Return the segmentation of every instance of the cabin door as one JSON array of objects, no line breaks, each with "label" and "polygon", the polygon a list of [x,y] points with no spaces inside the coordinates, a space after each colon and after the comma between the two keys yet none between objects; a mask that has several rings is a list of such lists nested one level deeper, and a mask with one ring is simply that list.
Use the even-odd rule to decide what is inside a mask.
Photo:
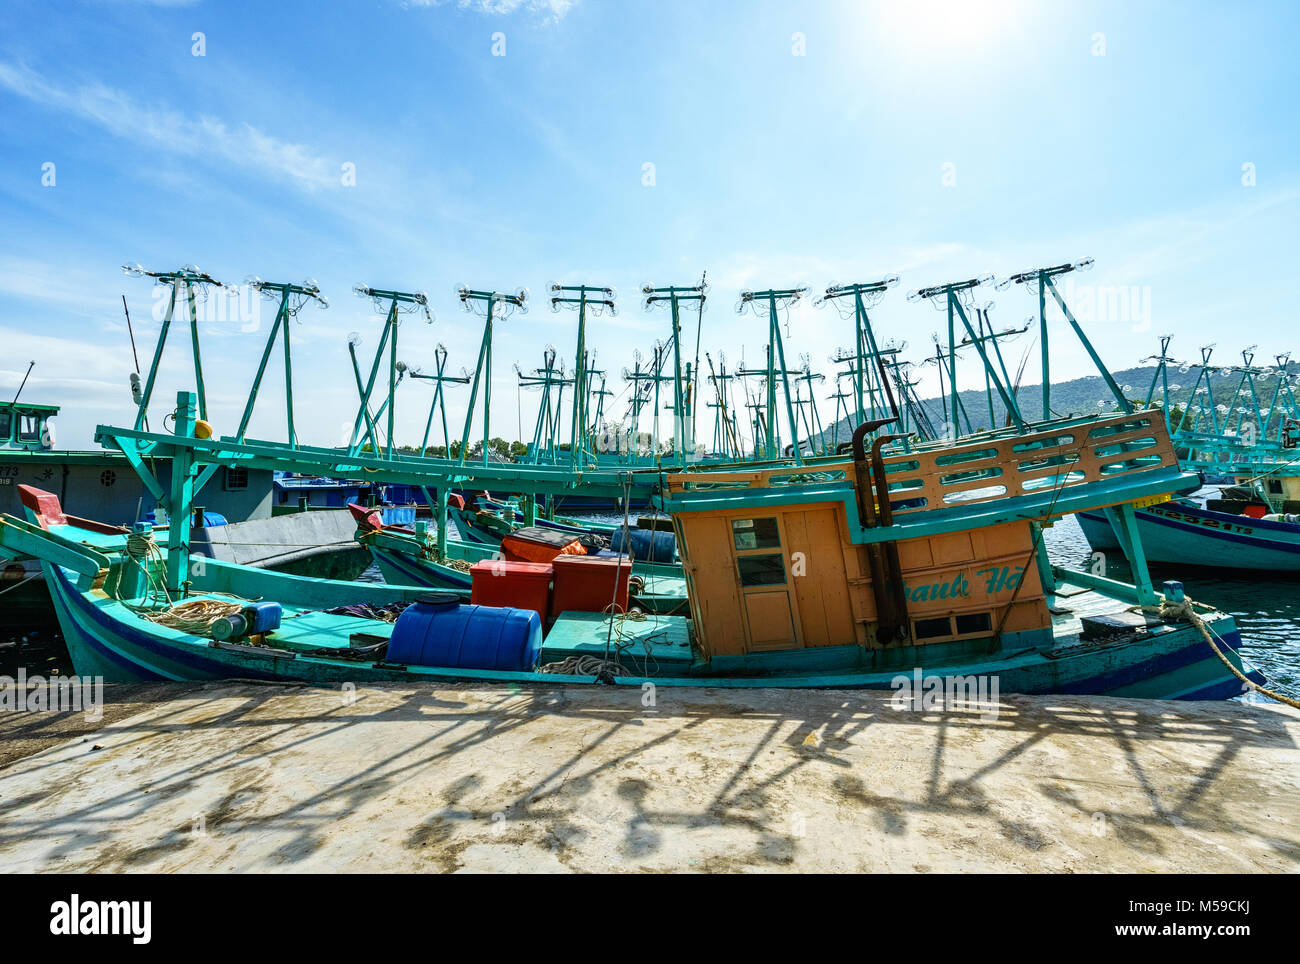
[{"label": "cabin door", "polygon": [[797,629],[798,621],[791,592],[793,588],[789,566],[788,551],[777,517],[755,517],[730,519],[730,537],[743,607],[748,651],[757,652],[797,648],[803,645]]}]

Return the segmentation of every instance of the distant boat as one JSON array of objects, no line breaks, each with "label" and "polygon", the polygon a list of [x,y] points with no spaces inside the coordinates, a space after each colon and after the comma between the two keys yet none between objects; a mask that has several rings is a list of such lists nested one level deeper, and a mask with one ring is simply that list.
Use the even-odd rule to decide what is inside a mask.
[{"label": "distant boat", "polygon": [[[1171,565],[1266,571],[1282,573],[1300,573],[1300,518],[1283,514],[1250,515],[1213,510],[1185,498],[1137,509],[1135,514],[1142,547],[1148,562]],[[1101,511],[1076,512],[1076,517],[1090,546],[1099,551],[1120,550],[1121,546],[1109,520]]]}]

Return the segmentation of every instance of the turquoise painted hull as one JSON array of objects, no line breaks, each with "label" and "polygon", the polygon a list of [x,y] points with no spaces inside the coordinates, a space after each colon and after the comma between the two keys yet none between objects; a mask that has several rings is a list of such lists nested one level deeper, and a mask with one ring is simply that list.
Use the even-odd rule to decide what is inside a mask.
[{"label": "turquoise painted hull", "polygon": [[[859,666],[800,673],[791,666],[791,654],[764,673],[762,660],[751,660],[733,675],[707,675],[707,666],[687,676],[622,676],[614,681],[619,686],[697,686],[727,688],[890,688],[920,671],[923,679],[944,680],[977,676],[998,679],[998,693],[1063,693],[1182,699],[1221,699],[1241,693],[1241,683],[1226,670],[1191,626],[1176,625],[1131,641],[1087,646],[1069,645],[1042,651],[1033,647],[1002,655],[973,656],[979,645],[972,646],[966,658],[912,670],[904,652],[889,652],[890,666]],[[478,671],[444,667],[398,666],[224,644],[172,630],[143,620],[123,604],[95,591],[80,591],[69,571],[45,561],[44,566],[58,617],[77,673],[117,681],[252,678],[301,681],[326,685],[394,681],[476,681],[546,685],[600,685],[596,677],[526,672]],[[306,584],[315,596],[338,603],[361,601],[368,596],[378,601],[417,598],[420,588],[333,584],[281,576],[262,581],[268,592]],[[1217,616],[1214,627],[1233,659],[1240,639],[1230,617]],[[235,571],[236,585],[246,592],[258,581],[256,576]],[[858,650],[867,660],[881,656]],[[1247,674],[1262,682],[1256,671]]]},{"label": "turquoise painted hull", "polygon": [[[1149,562],[1300,574],[1300,525],[1267,521],[1175,503],[1167,503],[1135,511],[1142,546]],[[1120,551],[1119,543],[1106,517],[1099,512],[1079,512],[1076,517],[1091,547],[1100,551]]]}]

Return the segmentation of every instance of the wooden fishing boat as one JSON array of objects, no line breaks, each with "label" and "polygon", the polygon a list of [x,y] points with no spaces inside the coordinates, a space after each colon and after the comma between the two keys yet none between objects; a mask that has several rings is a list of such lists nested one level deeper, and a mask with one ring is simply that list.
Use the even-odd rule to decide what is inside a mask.
[{"label": "wooden fishing boat", "polygon": [[[1157,363],[1145,400],[1160,407],[1184,470],[1199,473],[1199,483],[1221,485],[1221,497],[1199,502],[1185,495],[1157,504],[1136,507],[1135,522],[1147,560],[1161,564],[1284,573],[1300,573],[1300,460],[1295,456],[1300,443],[1300,405],[1292,392],[1288,355],[1277,355],[1277,368],[1256,366],[1253,349],[1242,351],[1242,364],[1223,367],[1211,364],[1212,345],[1202,347],[1200,364],[1181,364],[1169,356],[1170,335],[1160,337],[1160,353],[1148,359]],[[1090,546],[1098,551],[1124,550],[1122,534],[1105,512],[1079,512],[1076,517]],[[1180,365],[1180,370],[1199,369],[1198,378],[1180,402],[1177,385],[1169,385],[1169,366]],[[1225,375],[1238,374],[1234,388],[1223,396],[1234,400],[1234,406],[1216,405],[1210,375]],[[1276,379],[1271,396],[1258,390],[1256,379]]]},{"label": "wooden fishing boat", "polygon": [[[866,452],[860,427],[852,459],[823,465],[670,474],[657,501],[673,518],[684,559],[692,616],[633,619],[621,613],[560,613],[542,639],[543,620],[525,610],[465,606],[456,594],[430,600],[425,589],[307,579],[219,563],[177,570],[182,556],[131,533],[65,516],[53,495],[26,489],[27,520],[3,519],[0,549],[40,558],[53,586],[61,624],[77,671],[119,679],[256,677],[329,683],[424,679],[758,687],[937,687],[946,692],[977,679],[993,681],[993,692],[1105,694],[1204,700],[1235,695],[1244,685],[1225,662],[1256,683],[1263,678],[1235,655],[1240,638],[1231,616],[1182,599],[1177,583],[1158,594],[1141,566],[1131,586],[1049,565],[1039,527],[1069,512],[1112,506],[1130,538],[1137,539],[1130,503],[1187,485],[1157,412],[1055,423],[1041,432],[883,455],[884,435]],[[220,631],[185,613],[195,603],[232,611]],[[338,609],[360,605],[406,607],[393,624]],[[184,586],[184,601],[159,597],[165,586]],[[263,627],[260,607],[274,607],[278,619]]]},{"label": "wooden fishing boat", "polygon": [[[1136,509],[1135,521],[1148,561],[1160,564],[1289,573],[1300,573],[1300,516],[1284,513],[1251,514],[1213,510],[1186,497]],[[1101,552],[1121,549],[1121,544],[1109,519],[1102,512],[1079,512],[1076,517],[1090,546]]]}]

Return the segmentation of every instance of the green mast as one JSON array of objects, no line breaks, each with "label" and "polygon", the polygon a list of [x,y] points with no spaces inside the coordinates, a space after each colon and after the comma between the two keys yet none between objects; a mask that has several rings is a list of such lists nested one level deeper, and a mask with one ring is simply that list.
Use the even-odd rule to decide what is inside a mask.
[{"label": "green mast", "polygon": [[956,369],[957,350],[965,345],[958,343],[955,322],[960,319],[971,344],[975,347],[985,367],[986,375],[996,389],[1005,409],[1018,428],[1024,429],[1026,424],[1008,384],[1004,383],[989,358],[983,342],[972,325],[966,309],[974,310],[974,289],[991,280],[991,274],[977,278],[932,286],[911,292],[908,296],[909,301],[928,300],[937,307],[946,307],[948,323],[948,386],[951,396],[949,412],[955,438],[959,433],[959,394]]},{"label": "green mast", "polygon": [[708,284],[703,282],[693,286],[655,286],[649,283],[642,285],[643,307],[647,310],[657,305],[668,304],[670,308],[672,323],[672,341],[674,357],[674,400],[673,404],[674,422],[674,443],[675,453],[680,463],[685,464],[688,441],[687,436],[687,415],[683,387],[683,376],[681,356],[681,334],[680,309],[683,304],[694,304],[702,313],[707,297]]},{"label": "green mast", "polygon": [[289,447],[297,448],[297,441],[293,413],[292,371],[290,341],[290,320],[297,317],[299,311],[308,301],[314,301],[320,308],[328,308],[329,302],[314,279],[309,279],[301,284],[267,282],[253,275],[246,282],[250,288],[273,300],[278,298],[279,306],[272,325],[236,436],[238,441],[243,441],[253,411],[259,388],[278,334],[282,331],[286,402],[287,440]]},{"label": "green mast", "polygon": [[1131,405],[1076,320],[1056,286],[1054,279],[1077,270],[1090,270],[1094,263],[1093,259],[1086,258],[1073,263],[1031,269],[1017,273],[997,283],[997,289],[1002,290],[1013,284],[1021,284],[1032,290],[1037,289],[1039,312],[1043,386],[1042,385],[1043,419],[1051,419],[1050,385],[1051,381],[1046,318],[1046,293],[1050,293],[1103,378],[1122,412],[1129,413],[1133,410]]},{"label": "green mast", "polygon": [[[854,320],[854,344],[853,355],[838,351],[831,359],[833,363],[853,362],[849,367],[856,393],[856,418],[859,423],[879,418],[885,412],[897,416],[881,354],[867,310],[879,303],[887,290],[899,283],[898,275],[889,275],[882,279],[866,283],[832,284],[814,301],[815,308],[831,303],[846,319],[851,313]],[[867,410],[866,398],[870,398],[870,415]]]},{"label": "green mast", "polygon": [[471,376],[462,370],[462,376],[452,376],[444,373],[449,350],[440,342],[435,348],[435,363],[436,371],[433,375],[425,373],[419,368],[411,369],[408,373],[412,378],[434,382],[435,388],[421,444],[421,455],[425,456],[435,412],[440,412],[444,436],[445,457],[450,458],[450,442],[445,403],[444,384],[470,384]]},{"label": "green mast", "polygon": [[521,288],[514,294],[485,290],[471,289],[463,285],[456,288],[456,294],[466,312],[481,312],[485,319],[484,331],[468,404],[459,459],[460,465],[466,462],[473,417],[480,385],[483,385],[483,435],[482,456],[485,466],[489,460],[491,373],[491,354],[494,322],[498,317],[503,321],[514,308],[526,313],[528,294],[527,288]]},{"label": "green mast", "polygon": [[588,430],[589,381],[587,349],[585,340],[587,315],[590,309],[593,318],[608,310],[611,315],[616,314],[615,290],[612,286],[564,285],[554,282],[549,286],[552,312],[558,312],[562,306],[578,312],[578,327],[575,357],[574,394],[572,403],[570,469],[576,473],[580,467],[581,454],[588,446]]},{"label": "green mast", "polygon": [[395,397],[397,385],[406,368],[397,358],[399,314],[423,311],[427,324],[432,324],[434,320],[425,292],[407,292],[375,288],[360,283],[352,289],[358,296],[370,299],[378,311],[385,311],[382,335],[376,351],[368,379],[362,387],[360,403],[349,441],[349,455],[355,455],[360,451],[365,437],[359,437],[363,424],[367,424],[377,455],[380,441],[374,437],[374,428],[369,416],[369,405],[384,358],[385,348],[388,347],[388,393],[380,412],[387,411],[387,458],[392,459],[394,455],[395,411]]},{"label": "green mast", "polygon": [[197,314],[196,289],[205,292],[208,286],[226,287],[194,265],[187,265],[176,271],[165,272],[149,271],[137,264],[123,265],[123,272],[129,276],[154,278],[156,283],[170,286],[171,292],[146,383],[139,399],[134,429],[138,431],[143,427],[154,388],[167,337],[178,300],[187,305],[190,319],[191,341],[198,402],[198,419],[208,421],[205,385],[203,376]]},{"label": "green mast", "polygon": [[780,378],[783,388],[787,420],[791,438],[792,454],[795,464],[803,464],[798,429],[790,393],[789,374],[798,374],[787,370],[780,330],[779,310],[786,311],[801,300],[809,289],[806,285],[784,289],[771,289],[760,291],[742,291],[736,307],[737,314],[743,314],[747,307],[759,314],[761,310],[760,305],[766,303],[770,338],[767,347],[766,416],[765,435],[768,458],[778,458],[775,426],[776,388],[777,379]]}]

